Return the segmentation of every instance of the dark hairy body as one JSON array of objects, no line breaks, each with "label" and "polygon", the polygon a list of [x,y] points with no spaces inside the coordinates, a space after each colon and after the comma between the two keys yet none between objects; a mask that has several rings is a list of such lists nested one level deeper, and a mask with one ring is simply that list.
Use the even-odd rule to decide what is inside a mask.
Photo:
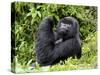
[{"label": "dark hairy body", "polygon": [[79,33],[79,25],[76,19],[72,17],[65,17],[61,19],[58,23],[58,26],[56,32],[53,31],[53,27],[54,23],[53,17],[49,16],[49,17],[44,18],[42,22],[40,23],[38,33],[37,45],[36,54],[37,58],[37,62],[42,66],[52,65],[57,63],[61,60],[67,59],[67,58],[72,56],[74,59],[75,55],[78,59],[79,57],[80,59],[82,51],[81,50],[81,41],[79,35],[80,31]]}]

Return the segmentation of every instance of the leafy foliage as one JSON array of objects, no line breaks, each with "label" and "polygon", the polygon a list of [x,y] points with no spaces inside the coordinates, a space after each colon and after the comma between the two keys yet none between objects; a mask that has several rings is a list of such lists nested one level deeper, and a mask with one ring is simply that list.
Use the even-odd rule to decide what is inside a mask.
[{"label": "leafy foliage", "polygon": [[[76,18],[79,22],[81,35],[83,47],[82,48],[83,53],[81,58],[80,60],[69,58],[67,61],[66,59],[64,64],[62,61],[63,65],[60,64],[62,63],[59,63],[56,65],[50,67],[47,71],[56,71],[67,70],[84,69],[95,68],[97,64],[97,43],[96,34],[97,16],[97,7],[91,6],[84,6],[66,5],[50,4],[34,3],[16,2],[12,4],[12,8],[11,9],[12,15],[16,16],[15,17],[14,22],[13,19],[11,23],[12,25],[12,30],[11,28],[12,36],[12,40],[15,40],[15,45],[16,46],[12,47],[12,51],[15,51],[15,56],[14,54],[12,65],[12,69],[15,69],[14,66],[16,63],[17,69],[16,67],[17,72],[30,72],[30,65],[36,61],[35,49],[36,47],[37,33],[39,24],[44,17],[49,16],[53,16],[56,18],[55,23],[56,26],[57,24],[57,22],[62,18],[65,16],[72,16]],[[31,69],[32,72],[39,72],[43,70],[43,69],[40,68],[38,64],[36,67],[36,69]]]}]

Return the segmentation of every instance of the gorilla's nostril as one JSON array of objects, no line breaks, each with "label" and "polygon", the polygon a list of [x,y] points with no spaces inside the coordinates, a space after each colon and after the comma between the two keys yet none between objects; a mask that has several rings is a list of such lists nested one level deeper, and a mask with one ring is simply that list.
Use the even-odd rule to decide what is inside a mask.
[{"label": "gorilla's nostril", "polygon": [[68,30],[65,31],[68,32]]}]

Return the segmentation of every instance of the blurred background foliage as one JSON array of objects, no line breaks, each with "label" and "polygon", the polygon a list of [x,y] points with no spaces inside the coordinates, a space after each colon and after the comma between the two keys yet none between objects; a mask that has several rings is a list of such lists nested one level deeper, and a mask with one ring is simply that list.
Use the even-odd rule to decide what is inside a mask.
[{"label": "blurred background foliage", "polygon": [[[88,63],[90,64],[90,66],[94,66],[91,68],[94,68],[96,66],[97,50],[97,38],[96,40],[97,32],[97,7],[91,6],[79,6],[73,5],[55,4],[51,4],[35,3],[17,2],[11,4],[11,29],[12,37],[11,35],[12,41],[12,51],[11,49],[12,57],[11,55],[12,61],[12,70],[17,70],[17,69],[22,72],[23,72],[22,69],[18,69],[19,67],[19,66],[25,70],[25,68],[28,68],[30,64],[34,63],[36,60],[35,49],[36,47],[37,33],[39,25],[39,24],[44,17],[49,16],[54,16],[56,18],[55,23],[56,26],[57,24],[57,22],[62,18],[66,16],[72,16],[76,18],[79,22],[80,28],[81,36],[83,47],[82,46],[83,55],[81,59],[79,60],[75,59],[69,59],[69,64],[71,64],[71,66],[69,65],[66,66],[66,62],[63,69],[62,67],[61,69],[61,65],[60,67],[58,63],[58,67],[57,69],[56,65],[51,67],[49,70],[51,71],[56,70],[60,70],[77,69],[75,68],[79,69],[83,67],[82,66],[76,65],[72,66],[76,61],[77,60],[77,63],[75,64],[83,64],[84,67],[88,67]],[[38,69],[34,70],[36,71],[40,71],[40,70],[37,66]],[[95,66],[91,65],[94,61]],[[17,67],[17,68],[15,67],[16,65]],[[67,62],[68,64],[68,61],[66,61]],[[70,63],[73,62],[72,64]]]}]

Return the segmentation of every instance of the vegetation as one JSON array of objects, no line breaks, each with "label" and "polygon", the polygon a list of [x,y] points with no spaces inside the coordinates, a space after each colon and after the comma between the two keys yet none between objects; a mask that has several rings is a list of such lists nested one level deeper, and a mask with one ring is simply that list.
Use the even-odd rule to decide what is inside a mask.
[{"label": "vegetation", "polygon": [[[97,7],[91,6],[85,6],[67,5],[50,4],[34,3],[28,3],[20,2],[16,2],[12,4],[11,12],[13,16],[14,15],[11,23],[12,25],[11,24],[12,30],[11,28],[12,38],[12,42],[15,43],[13,47],[12,45],[12,50],[11,50],[13,54],[12,55],[12,64],[11,62],[12,71],[15,72],[19,73],[26,72],[33,72],[50,71],[58,71],[73,70],[88,69],[92,69],[97,67],[97,27],[96,29],[97,23]],[[65,60],[65,64],[62,60],[61,62],[55,65],[47,67],[40,67],[37,63],[37,65],[33,67],[29,66],[36,62],[36,58],[35,51],[36,47],[37,33],[39,24],[44,17],[46,17],[47,16],[53,16],[56,18],[55,25],[57,25],[57,22],[62,18],[65,16],[72,16],[76,18],[79,22],[81,35],[82,43],[82,55],[81,59],[74,59],[70,58],[67,60]]]}]

